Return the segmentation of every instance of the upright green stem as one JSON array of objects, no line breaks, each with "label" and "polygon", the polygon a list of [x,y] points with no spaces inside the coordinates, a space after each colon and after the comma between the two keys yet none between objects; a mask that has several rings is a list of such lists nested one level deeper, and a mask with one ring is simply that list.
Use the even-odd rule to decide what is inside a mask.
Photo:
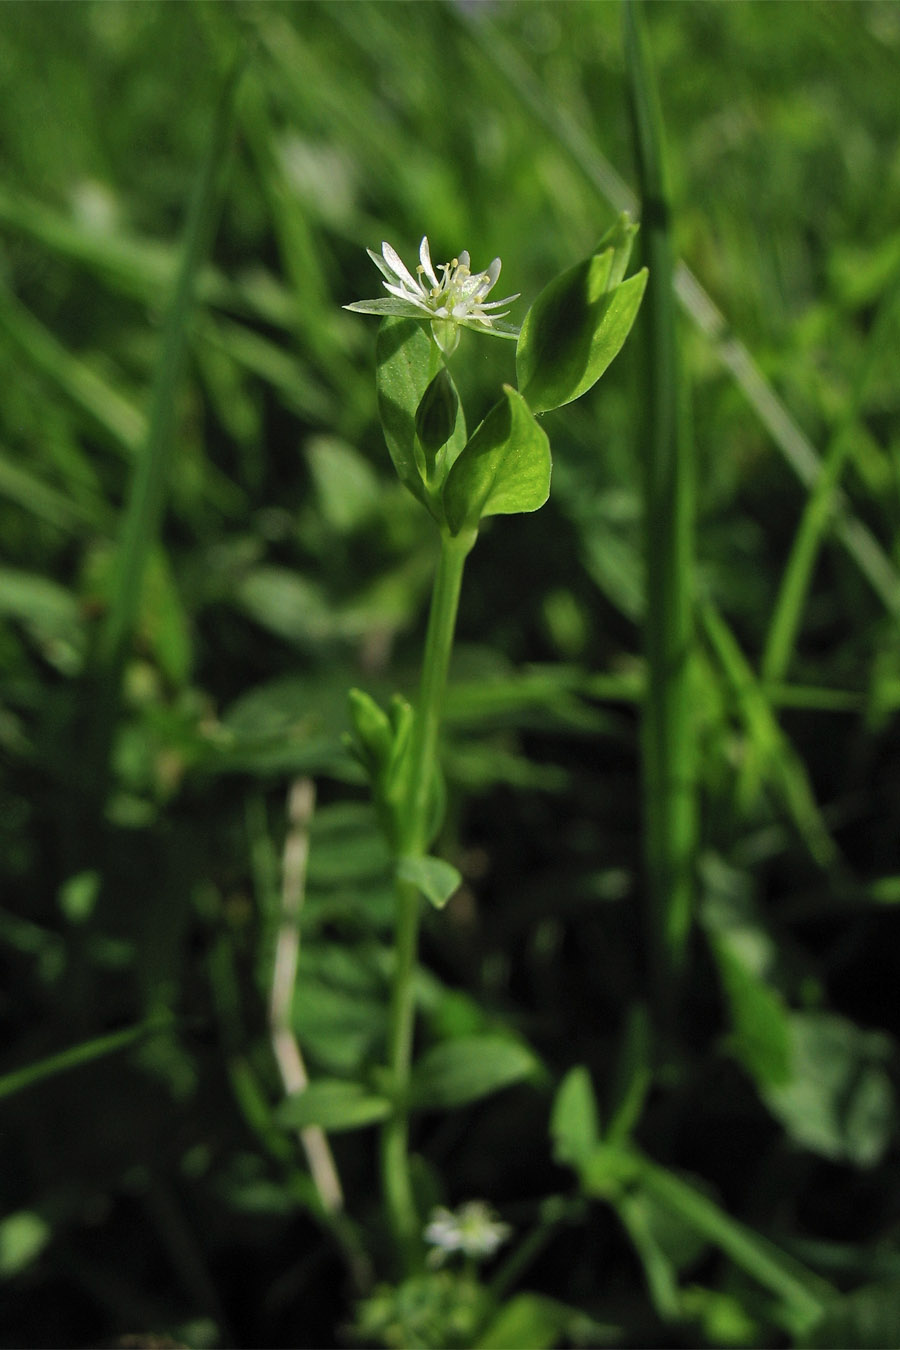
[{"label": "upright green stem", "polygon": [[434,582],[412,746],[410,775],[404,819],[403,854],[414,855],[425,853],[429,844],[430,810],[443,699],[453,641],[465,560],[475,541],[475,531],[455,536],[442,532],[441,550]]},{"label": "upright green stem", "polygon": [[[417,887],[398,880],[396,890],[395,967],[389,1026],[388,1061],[400,1106],[385,1124],[382,1136],[382,1175],[384,1192],[403,1268],[410,1271],[417,1265],[421,1249],[418,1218],[413,1200],[408,1157],[408,1114],[403,1101],[409,1084],[414,1024],[414,999],[420,904],[420,895]],[[400,853],[407,856],[423,856],[430,842],[432,796],[442,704],[454,634],[465,559],[475,542],[476,531],[454,536],[442,531],[441,550],[433,590],[411,754],[410,775],[405,806]]]}]

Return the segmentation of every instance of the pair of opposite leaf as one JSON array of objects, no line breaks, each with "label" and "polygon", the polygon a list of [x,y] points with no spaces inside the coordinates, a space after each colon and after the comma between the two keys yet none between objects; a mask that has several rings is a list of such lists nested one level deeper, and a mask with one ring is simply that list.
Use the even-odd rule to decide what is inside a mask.
[{"label": "pair of opposite leaf", "polygon": [[[646,268],[626,280],[625,273],[637,227],[623,214],[601,241],[593,255],[557,276],[535,300],[519,331],[495,311],[518,297],[492,302],[486,299],[501,272],[498,258],[483,273],[472,273],[467,252],[435,269],[426,237],[422,242],[417,277],[413,277],[389,243],[382,244],[382,256],[369,252],[383,274],[390,297],[347,305],[348,309],[385,316],[377,342],[378,404],[386,441],[400,479],[451,535],[473,534],[484,516],[534,511],[548,499],[551,467],[549,441],[534,416],[569,403],[591,389],[620,350],[637,315],[647,278]],[[517,389],[504,384],[502,396],[469,439],[454,382],[443,360],[454,350],[462,327],[516,341]]]}]

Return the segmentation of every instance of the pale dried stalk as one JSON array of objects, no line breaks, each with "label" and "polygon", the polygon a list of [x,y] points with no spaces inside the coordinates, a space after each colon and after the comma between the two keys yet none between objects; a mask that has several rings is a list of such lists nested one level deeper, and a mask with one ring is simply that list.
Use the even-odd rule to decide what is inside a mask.
[{"label": "pale dried stalk", "polygon": [[[309,827],[315,804],[315,785],[311,779],[302,778],[293,782],[288,795],[288,828],[283,852],[281,910],[276,946],[269,1015],[273,1050],[287,1095],[303,1092],[308,1083],[308,1076],[298,1041],[293,1031],[291,1018],[299,955],[299,921],[304,897],[309,844]],[[335,1213],[343,1209],[343,1193],[327,1137],[319,1126],[308,1126],[298,1132],[320,1200],[326,1212]]]}]

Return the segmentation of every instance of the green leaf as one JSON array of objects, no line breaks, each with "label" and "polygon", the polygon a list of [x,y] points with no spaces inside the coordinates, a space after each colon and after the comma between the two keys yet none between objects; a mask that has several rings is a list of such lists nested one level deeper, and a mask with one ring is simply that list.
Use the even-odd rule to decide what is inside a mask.
[{"label": "green leaf", "polygon": [[387,1099],[373,1094],[364,1084],[338,1079],[322,1079],[309,1084],[306,1089],[289,1097],[276,1108],[274,1115],[278,1124],[285,1128],[302,1129],[316,1124],[328,1131],[336,1132],[359,1128],[384,1120],[392,1111],[392,1105]]},{"label": "green leaf", "polygon": [[415,423],[416,433],[429,463],[429,473],[433,472],[435,454],[447,443],[453,433],[459,406],[459,398],[447,368],[443,366],[428,385],[416,410]]},{"label": "green leaf", "polygon": [[623,212],[605,233],[594,250],[595,256],[612,249],[613,255],[610,266],[610,273],[607,285],[610,290],[616,287],[623,281],[632,250],[634,240],[638,232],[639,226],[631,220],[628,212]]},{"label": "green leaf", "polygon": [[652,1080],[652,1036],[649,1013],[645,1004],[635,1003],[628,1010],[621,1048],[617,1058],[612,1095],[613,1104],[606,1136],[611,1143],[626,1142],[639,1121]]},{"label": "green leaf", "polygon": [[755,1231],[737,1221],[699,1189],[667,1169],[655,1164],[635,1150],[601,1146],[582,1172],[582,1182],[587,1193],[617,1202],[623,1187],[645,1194],[693,1228],[697,1233],[716,1245],[737,1265],[784,1301],[793,1325],[811,1325],[821,1314],[825,1299],[831,1291],[827,1283],[806,1269],[786,1252]]},{"label": "green leaf", "polygon": [[379,326],[376,344],[376,373],[378,410],[389,452],[400,480],[423,504],[428,505],[428,498],[416,452],[415,414],[430,379],[431,344],[421,324],[409,318],[387,318]]},{"label": "green leaf", "polygon": [[0,568],[0,618],[9,618],[21,623],[48,659],[69,673],[80,669],[85,642],[83,617],[77,596],[49,578],[16,569]]},{"label": "green leaf", "polygon": [[[416,433],[416,413],[435,373],[432,365],[434,348],[422,324],[408,318],[386,318],[379,327],[376,348],[378,410],[386,442],[397,473],[404,485],[433,513],[434,507],[424,481],[425,461]],[[454,426],[445,451],[445,465],[450,464],[465,444],[466,434],[462,407],[458,404]]]},{"label": "green leaf", "polygon": [[805,1341],[808,1346],[830,1350],[850,1346],[863,1350],[878,1350],[882,1347],[900,1345],[900,1280],[896,1278],[865,1285],[828,1305],[824,1316]]},{"label": "green leaf", "polygon": [[631,1188],[638,1174],[638,1164],[633,1150],[628,1146],[600,1144],[580,1163],[579,1170],[582,1187],[589,1196],[616,1202],[624,1189]]},{"label": "green leaf", "polygon": [[[347,1080],[362,1073],[362,1065],[372,1062],[386,1033],[387,1014],[384,979],[364,949],[346,944],[307,942],[301,950],[293,1013],[293,1025],[304,1048],[328,1074]],[[317,853],[313,848],[311,862]]]},{"label": "green leaf", "polygon": [[52,1237],[51,1227],[42,1216],[32,1211],[23,1210],[7,1215],[0,1223],[0,1279],[9,1279],[24,1270],[34,1262]]},{"label": "green leaf", "polygon": [[384,297],[365,301],[353,302],[343,306],[345,310],[372,315],[402,317],[420,321],[427,320],[427,316],[418,307],[411,303],[397,298]]},{"label": "green leaf", "polygon": [[351,719],[358,742],[359,751],[364,762],[372,773],[384,768],[391,754],[393,743],[393,731],[387,715],[369,694],[356,688],[348,690],[348,700]]},{"label": "green leaf", "polygon": [[[614,1199],[618,1216],[641,1263],[648,1294],[658,1317],[663,1321],[673,1321],[679,1317],[681,1309],[680,1293],[676,1267],[669,1254],[659,1240],[657,1231],[659,1212],[647,1195],[636,1189],[630,1190],[625,1189]],[[696,1247],[692,1254],[695,1260],[698,1254]],[[682,1225],[682,1232],[691,1232]]]},{"label": "green leaf", "polygon": [[578,1345],[601,1344],[605,1340],[614,1344],[622,1343],[621,1329],[602,1326],[577,1309],[542,1295],[525,1292],[516,1295],[507,1301],[481,1334],[476,1343],[477,1350],[506,1350],[513,1346],[520,1350],[546,1350],[563,1342]]},{"label": "green leaf", "polygon": [[320,772],[323,763],[347,762],[341,749],[341,735],[347,724],[347,687],[353,676],[348,668],[343,684],[332,675],[283,676],[248,689],[222,715],[223,734],[221,744],[210,750],[209,762],[212,772],[290,773],[301,772]]},{"label": "green leaf", "polygon": [[400,859],[397,865],[397,875],[400,880],[416,886],[430,903],[437,909],[441,909],[460,886],[462,878],[458,870],[445,860],[430,856],[424,857],[405,857]]},{"label": "green leaf", "polygon": [[682,1317],[699,1323],[706,1342],[711,1345],[740,1347],[764,1344],[764,1331],[760,1320],[749,1311],[741,1297],[696,1285],[692,1285],[681,1292],[680,1300]]},{"label": "green leaf", "polygon": [[790,1014],[790,1079],[782,1085],[761,1086],[762,1097],[795,1143],[831,1160],[867,1167],[879,1162],[889,1145],[894,1121],[894,1095],[886,1065],[892,1053],[892,1042],[886,1035],[862,1030],[844,1018],[824,1012]]},{"label": "green leaf", "polygon": [[441,1043],[424,1054],[414,1068],[410,1090],[410,1104],[415,1108],[425,1109],[452,1108],[472,1102],[524,1079],[535,1076],[539,1069],[538,1061],[529,1049],[517,1042],[495,1035],[473,1035]]},{"label": "green leaf", "polygon": [[753,942],[753,930],[735,928],[711,937],[711,946],[717,962],[733,1026],[731,1050],[761,1088],[786,1084],[790,1078],[789,1011],[781,994],[754,971],[742,947]]},{"label": "green leaf", "polygon": [[559,1162],[577,1167],[585,1162],[600,1142],[599,1120],[595,1096],[588,1069],[578,1065],[566,1075],[556,1095],[551,1115],[550,1132],[554,1145],[554,1157]]},{"label": "green leaf", "polygon": [[139,610],[136,616],[138,637],[152,652],[164,674],[175,687],[183,686],[189,679],[192,660],[192,644],[190,634],[190,623],[172,569],[170,560],[163,547],[155,546],[149,551],[146,561]]},{"label": "green leaf", "polygon": [[527,313],[517,345],[517,381],[526,401],[535,413],[557,408],[581,396],[594,385],[623,346],[637,314],[647,280],[646,268],[618,286],[614,280],[622,264],[623,245],[598,253],[562,273],[545,288]]},{"label": "green leaf", "polygon": [[[636,1187],[620,1199],[626,1201],[629,1231],[633,1241],[636,1229],[640,1231],[661,1260],[671,1271],[673,1279],[695,1267],[708,1250],[708,1239],[680,1212],[662,1203],[652,1195]],[[715,1203],[711,1186],[704,1180],[694,1177],[691,1183]]]},{"label": "green leaf", "polygon": [[476,528],[482,518],[491,515],[534,511],[544,504],[549,495],[551,468],[550,442],[535,420],[522,397],[508,385],[504,385],[504,393],[479,426],[451,468],[444,487],[443,500],[448,524],[455,535],[467,528]]},{"label": "green leaf", "polygon": [[390,701],[389,712],[392,738],[390,755],[385,765],[382,786],[385,802],[397,814],[398,822],[403,810],[410,767],[410,752],[415,713],[411,704],[400,695],[395,694]]},{"label": "green leaf", "polygon": [[58,893],[58,901],[60,908],[68,921],[73,924],[82,924],[89,920],[93,912],[100,893],[102,881],[100,872],[95,869],[81,871],[67,879],[60,887]]},{"label": "green leaf", "polygon": [[358,450],[335,436],[319,435],[310,438],[306,444],[306,457],[315,489],[317,514],[321,515],[329,527],[342,535],[351,533],[362,525],[378,511],[381,484],[373,468]]},{"label": "green leaf", "polygon": [[292,569],[275,565],[260,565],[247,570],[234,587],[233,599],[256,623],[289,642],[301,644],[314,643],[336,631],[339,621],[334,608],[319,585]]},{"label": "green leaf", "polygon": [[0,1075],[0,1099],[10,1096],[43,1080],[130,1047],[151,1036],[167,1029],[173,1020],[169,1013],[154,1016],[141,1023],[88,1040],[25,1066]]}]

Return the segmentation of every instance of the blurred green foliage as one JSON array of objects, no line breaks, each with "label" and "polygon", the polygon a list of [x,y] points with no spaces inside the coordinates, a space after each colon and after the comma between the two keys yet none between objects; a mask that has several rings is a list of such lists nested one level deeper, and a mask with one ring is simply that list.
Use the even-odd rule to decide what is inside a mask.
[{"label": "blurred green foliage", "polygon": [[[313,1078],[358,1077],[380,1061],[390,960],[390,865],[343,735],[351,685],[380,697],[413,688],[433,558],[428,518],[397,483],[375,414],[375,325],[340,308],[376,291],[366,250],[386,238],[407,258],[427,231],[435,257],[503,258],[502,292],[522,291],[515,319],[554,275],[593,250],[634,181],[618,6],[587,3],[141,3],[51,0],[0,6],[0,1016],[2,1345],[92,1345],[152,1332],[192,1345],[327,1345],[348,1340],[356,1292],[369,1292],[359,1333],[499,1344],[894,1344],[900,1263],[897,1171],[900,577],[898,8],[889,1],[648,5],[646,19],[665,121],[678,253],[728,323],[721,331],[680,273],[682,351],[700,474],[694,706],[701,748],[702,839],[695,865],[701,900],[681,1014],[664,1040],[648,1030],[638,740],[645,588],[640,543],[639,344],[631,340],[595,395],[545,418],[555,452],[551,500],[540,514],[487,526],[467,570],[447,720],[448,821],[439,847],[464,875],[464,891],[426,922],[420,992],[422,1054],[477,1037],[544,1066],[542,1075],[415,1126],[423,1204],[486,1197],[516,1229],[518,1248],[482,1286],[463,1272],[373,1294],[389,1273],[370,1134],[341,1134],[333,1143],[352,1219],[344,1232],[323,1217],[295,1135],[276,1111],[283,1094],[266,1028],[290,780],[318,780],[294,1022]],[[185,378],[176,384],[164,522],[151,540],[116,719],[96,680],[95,656],[120,580],[123,515],[143,446],[188,212],[229,70],[245,57],[208,259],[197,273]],[[826,1317],[803,1330],[735,1263],[724,1214],[829,1281]],[[817,472],[813,449],[833,466],[786,654],[763,666],[782,585]],[[511,368],[512,346],[464,336],[453,368],[465,403],[481,416]],[[601,1127],[616,1149],[635,1130],[644,1181],[631,1194],[587,1157]],[[550,1088],[578,1064],[587,1070],[553,1128],[571,1152],[553,1161]],[[86,746],[107,723],[110,776],[101,792]],[[364,1245],[375,1273],[352,1263]]]}]

